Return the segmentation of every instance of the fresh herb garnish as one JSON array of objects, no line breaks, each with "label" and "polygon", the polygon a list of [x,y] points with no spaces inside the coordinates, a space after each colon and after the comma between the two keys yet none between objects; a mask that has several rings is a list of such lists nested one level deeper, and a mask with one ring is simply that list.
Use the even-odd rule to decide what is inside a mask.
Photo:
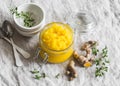
[{"label": "fresh herb garnish", "polygon": [[96,54],[100,51],[95,47],[92,48],[92,54],[94,55],[98,55]]},{"label": "fresh herb garnish", "polygon": [[42,78],[45,78],[46,76],[46,74],[44,73],[40,73],[38,70],[34,69],[34,70],[30,72],[33,74],[35,74],[34,78],[38,80]]},{"label": "fresh herb garnish", "polygon": [[35,77],[34,78],[38,80],[40,80],[41,76],[39,75],[35,75]]},{"label": "fresh herb garnish", "polygon": [[32,17],[32,14],[30,12],[26,12],[20,11],[22,12],[18,13],[17,8],[17,7],[13,9],[10,9],[11,13],[16,15],[17,18],[22,18],[24,23],[24,26],[28,27],[32,27],[35,23],[35,21]]},{"label": "fresh herb garnish", "polygon": [[20,17],[20,15],[17,11],[17,7],[13,9],[10,9],[10,11],[11,13],[16,15],[16,17]]},{"label": "fresh herb garnish", "polygon": [[106,71],[107,73],[108,70],[107,63],[109,63],[109,62],[106,57],[108,57],[108,51],[107,47],[106,47],[102,49],[102,57],[95,60],[96,67],[95,76],[98,77],[99,75],[99,77],[104,75]]},{"label": "fresh herb garnish", "polygon": [[108,50],[106,46],[104,47],[106,48],[102,49],[102,57],[109,57],[107,56]]},{"label": "fresh herb garnish", "polygon": [[33,74],[39,73],[39,71],[35,69],[34,70],[30,72]]},{"label": "fresh herb garnish", "polygon": [[96,41],[92,46],[92,54],[96,56],[99,51],[97,48],[98,43]]},{"label": "fresh herb garnish", "polygon": [[41,75],[42,78],[45,78],[46,76],[45,72],[44,74],[43,72]]},{"label": "fresh herb garnish", "polygon": [[44,73],[40,74],[35,75],[35,77],[34,78],[39,80],[39,79],[47,77],[46,76],[46,74]]},{"label": "fresh herb garnish", "polygon": [[60,75],[60,73],[59,73],[54,77],[58,79]]}]

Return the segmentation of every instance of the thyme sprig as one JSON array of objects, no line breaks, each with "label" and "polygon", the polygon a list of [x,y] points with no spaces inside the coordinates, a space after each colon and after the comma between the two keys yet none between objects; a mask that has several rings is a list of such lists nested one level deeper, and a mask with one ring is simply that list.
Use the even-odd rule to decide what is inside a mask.
[{"label": "thyme sprig", "polygon": [[60,75],[60,74],[59,72],[56,76],[55,74],[55,78],[57,78],[58,79]]},{"label": "thyme sprig", "polygon": [[20,13],[16,10],[18,10],[17,7],[13,9],[10,9],[11,13],[16,15],[17,18],[22,18],[24,23],[24,26],[28,27],[32,27],[35,23],[35,21],[32,17],[32,13],[28,12],[25,12],[21,11]]},{"label": "thyme sprig", "polygon": [[98,55],[96,54],[100,51],[95,47],[92,48],[92,54],[94,55]]},{"label": "thyme sprig", "polygon": [[97,44],[98,46],[97,42],[95,42],[92,48],[92,54],[96,56],[98,54],[99,50],[97,48]]},{"label": "thyme sprig", "polygon": [[100,76],[99,77],[104,75],[106,71],[107,73],[108,70],[107,63],[109,63],[109,61],[107,57],[108,57],[108,49],[106,45],[105,48],[102,49],[102,54],[101,58],[99,58],[95,59],[96,68],[95,75],[96,77]]},{"label": "thyme sprig", "polygon": [[35,74],[34,78],[38,80],[42,79],[40,78],[45,78],[46,76],[46,74],[44,73],[40,73],[38,70],[34,69],[34,70],[30,72],[33,74]]}]

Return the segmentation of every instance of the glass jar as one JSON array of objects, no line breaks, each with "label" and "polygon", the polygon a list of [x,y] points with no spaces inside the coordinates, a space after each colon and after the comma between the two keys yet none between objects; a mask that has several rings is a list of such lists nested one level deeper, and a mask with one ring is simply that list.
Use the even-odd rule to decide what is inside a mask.
[{"label": "glass jar", "polygon": [[75,33],[75,37],[74,42],[75,44],[78,43],[79,40],[77,39],[82,39],[80,38],[84,35],[90,34],[94,32],[95,32],[96,28],[95,28],[97,24],[97,22],[95,16],[91,15],[93,14],[89,12],[84,10],[78,10],[80,11],[75,11],[70,13],[69,16],[66,17],[66,21],[73,29]]},{"label": "glass jar", "polygon": [[[49,24],[48,24],[44,27],[39,36],[39,42],[40,52],[41,50],[40,54],[41,58],[45,59],[46,57],[47,56],[47,62],[54,63],[60,63],[65,61],[72,55],[73,51],[73,31],[71,27],[67,24],[62,23],[58,22],[54,22]],[[48,55],[44,55],[45,54],[46,54]]]},{"label": "glass jar", "polygon": [[71,26],[74,30],[76,33],[77,34],[82,34],[93,33],[91,32],[95,31],[95,27],[97,24],[95,17],[89,12],[84,10],[79,10],[81,11],[77,11],[73,12],[70,14],[69,15],[67,18],[67,22],[70,26],[71,24]]}]

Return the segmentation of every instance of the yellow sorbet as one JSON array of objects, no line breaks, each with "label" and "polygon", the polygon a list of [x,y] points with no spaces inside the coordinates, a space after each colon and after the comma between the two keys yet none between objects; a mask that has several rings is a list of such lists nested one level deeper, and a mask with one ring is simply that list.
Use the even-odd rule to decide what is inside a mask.
[{"label": "yellow sorbet", "polygon": [[48,54],[49,58],[48,57],[48,62],[53,63],[57,63],[64,62],[66,60],[72,55],[73,51],[73,32],[69,25],[61,23],[55,22],[53,23],[51,23],[44,27],[43,31],[41,32],[40,39],[41,39],[40,46],[42,49],[43,50]]},{"label": "yellow sorbet", "polygon": [[71,35],[71,30],[69,28],[56,23],[54,23],[49,27],[47,27],[49,28],[45,30],[43,34],[42,39],[44,43],[49,49],[56,50],[63,50],[67,48],[71,45],[73,39]]}]

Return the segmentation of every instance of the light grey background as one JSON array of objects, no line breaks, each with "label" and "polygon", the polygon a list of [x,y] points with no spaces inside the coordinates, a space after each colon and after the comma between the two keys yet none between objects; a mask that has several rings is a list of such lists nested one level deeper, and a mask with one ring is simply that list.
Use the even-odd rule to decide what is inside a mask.
[{"label": "light grey background", "polygon": [[[97,26],[95,31],[91,34],[80,36],[76,44],[75,43],[75,47],[79,47],[84,41],[91,40],[95,40],[99,41],[100,49],[107,45],[109,49],[109,56],[110,62],[109,67],[109,71],[110,72],[106,73],[105,77],[99,78],[95,78],[94,74],[95,70],[95,68],[93,65],[92,67],[87,69],[78,67],[77,65],[76,69],[77,71],[79,76],[75,79],[73,81],[69,82],[64,74],[66,65],[67,62],[60,64],[50,64],[44,65],[42,70],[40,70],[44,72],[48,75],[45,79],[37,80],[34,79],[32,74],[29,72],[35,68],[39,69],[39,66],[35,60],[35,63],[32,59],[33,53],[34,53],[37,46],[38,40],[38,35],[32,38],[27,38],[20,35],[15,31],[14,38],[15,43],[32,54],[31,59],[27,60],[26,60],[21,56],[22,62],[23,60],[24,66],[22,67],[16,67],[14,64],[14,59],[11,45],[2,39],[0,39],[0,86],[120,86],[120,34],[120,1],[118,0],[32,0],[32,2],[34,2],[40,5],[44,10],[46,14],[46,20],[45,22],[46,24],[50,22],[55,21],[66,22],[65,17],[70,15],[69,14],[73,11],[78,10],[86,10],[92,13],[95,17],[97,21]],[[0,0],[0,26],[2,26],[3,21],[6,19],[12,22],[13,24],[13,19],[11,13],[10,15],[9,9],[27,2],[30,2],[30,0]],[[55,77],[56,73],[57,74],[59,73],[61,74],[59,78],[57,80]]]}]

